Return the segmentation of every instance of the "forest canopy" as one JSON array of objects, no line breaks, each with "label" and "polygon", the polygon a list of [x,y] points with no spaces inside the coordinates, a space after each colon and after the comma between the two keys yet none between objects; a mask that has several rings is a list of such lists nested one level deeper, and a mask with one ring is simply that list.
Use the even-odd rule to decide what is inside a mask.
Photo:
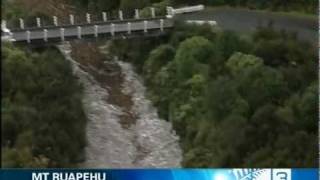
[{"label": "forest canopy", "polygon": [[57,50],[53,49],[49,49],[42,52],[28,52],[24,49],[14,47],[10,44],[3,44],[1,62],[2,60],[2,77],[1,81],[2,85],[1,114],[1,125],[2,129],[1,140],[2,166],[7,168],[40,167],[72,167],[84,158],[84,147],[86,143],[85,133],[86,117],[82,108],[81,97],[82,99],[82,89],[76,78],[72,74],[71,66]]},{"label": "forest canopy", "polygon": [[145,79],[150,98],[156,106],[161,117],[171,122],[181,138],[181,145],[183,149],[183,167],[317,167],[317,143],[317,111],[318,84],[317,75],[317,56],[315,48],[307,43],[300,42],[296,37],[284,32],[278,32],[270,28],[260,28],[253,35],[241,36],[232,32],[217,32],[207,25],[200,26],[186,25],[176,26],[172,34],[165,39],[151,39],[140,41],[114,41],[112,51],[115,55],[134,63]]}]

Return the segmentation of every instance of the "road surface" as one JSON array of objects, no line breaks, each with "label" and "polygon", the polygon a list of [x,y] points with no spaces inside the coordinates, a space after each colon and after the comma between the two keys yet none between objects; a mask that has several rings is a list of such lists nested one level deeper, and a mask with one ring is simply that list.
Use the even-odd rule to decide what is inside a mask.
[{"label": "road surface", "polygon": [[301,40],[308,41],[314,44],[318,44],[318,24],[317,19],[314,19],[306,17],[302,17],[286,15],[277,13],[257,11],[244,9],[238,9],[225,7],[223,8],[207,8],[206,10],[196,13],[179,15],[178,18],[182,20],[214,20],[225,30],[229,30],[236,31],[242,33],[253,32],[257,27],[262,26],[267,26],[271,20],[272,21],[275,29],[279,30],[283,29],[290,32],[297,32],[298,38]]}]

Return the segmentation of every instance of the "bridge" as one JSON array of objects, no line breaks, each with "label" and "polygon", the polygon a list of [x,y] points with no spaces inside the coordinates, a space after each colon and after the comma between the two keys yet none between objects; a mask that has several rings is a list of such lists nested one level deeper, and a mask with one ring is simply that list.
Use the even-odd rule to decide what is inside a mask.
[{"label": "bridge", "polygon": [[20,27],[9,31],[5,21],[2,21],[2,31],[8,32],[6,36],[2,35],[2,39],[12,41],[16,43],[54,43],[73,40],[74,39],[110,38],[134,36],[147,36],[154,35],[158,36],[165,33],[170,29],[174,27],[174,22],[173,17],[175,14],[188,13],[202,10],[204,8],[202,5],[196,6],[174,9],[171,7],[167,7],[167,12],[166,16],[157,16],[155,9],[151,7],[150,10],[151,17],[147,18],[140,18],[139,10],[136,9],[133,17],[124,19],[123,13],[120,9],[118,15],[118,19],[108,21],[106,12],[102,12],[102,20],[98,21],[91,21],[91,15],[87,13],[85,22],[75,23],[74,16],[70,15],[68,24],[59,25],[57,16],[53,16],[52,25],[42,27],[40,18],[36,18],[36,27],[26,27],[23,19],[19,18]]}]

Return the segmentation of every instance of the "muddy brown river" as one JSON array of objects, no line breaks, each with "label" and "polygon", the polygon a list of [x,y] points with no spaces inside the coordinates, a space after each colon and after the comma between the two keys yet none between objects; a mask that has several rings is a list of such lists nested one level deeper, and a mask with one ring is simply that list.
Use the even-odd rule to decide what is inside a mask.
[{"label": "muddy brown river", "polygon": [[157,112],[145,95],[146,90],[140,77],[135,73],[134,68],[131,64],[114,59],[105,61],[103,66],[95,67],[94,64],[81,64],[71,57],[71,46],[67,44],[59,46],[60,50],[64,55],[72,64],[74,74],[78,77],[84,88],[83,104],[88,120],[86,132],[88,144],[85,150],[86,154],[85,162],[80,165],[81,167],[98,168],[150,168],[154,167],[161,168],[172,168],[179,167],[182,160],[182,153],[179,144],[179,139],[172,128],[171,123],[159,118]]}]

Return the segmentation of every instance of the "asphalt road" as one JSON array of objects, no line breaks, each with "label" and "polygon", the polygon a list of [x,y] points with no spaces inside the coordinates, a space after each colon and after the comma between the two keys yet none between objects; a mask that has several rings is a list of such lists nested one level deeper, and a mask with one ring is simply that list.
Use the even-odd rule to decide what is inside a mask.
[{"label": "asphalt road", "polygon": [[[44,37],[44,33],[43,29],[32,29],[34,30],[30,30],[30,39],[32,40],[36,40],[43,39]],[[95,32],[94,24],[90,25],[83,25],[81,29],[81,34],[82,36],[89,35],[93,35]],[[78,32],[77,26],[70,26],[65,28],[64,32],[65,38],[73,36],[77,36]],[[142,21],[132,21],[131,24],[131,30],[132,32],[137,31],[143,31],[144,29],[144,22]],[[61,36],[60,28],[48,28],[47,33],[48,39],[52,38],[56,38]],[[15,31],[17,32],[12,32],[13,34],[13,38],[17,41],[24,41],[27,39],[27,35],[26,31]],[[120,32],[127,32],[128,30],[128,25],[127,21],[122,23],[115,23],[114,30],[115,28],[115,33]],[[98,28],[98,33],[101,34],[105,34],[110,33],[111,35],[111,24],[109,23],[107,24],[100,24]],[[147,27],[148,30],[156,29],[160,29],[160,21],[161,20],[158,19],[154,20],[148,20]],[[169,28],[173,26],[173,21],[164,19],[164,28]]]},{"label": "asphalt road", "polygon": [[272,20],[273,26],[276,30],[285,30],[289,32],[296,32],[300,40],[308,41],[314,44],[318,44],[318,21],[307,17],[298,17],[286,15],[275,13],[258,11],[242,9],[229,8],[225,8],[207,9],[203,11],[195,13],[179,15],[177,18],[183,20],[213,20],[217,21],[218,25],[225,30],[230,30],[242,33],[252,32],[256,30],[257,27],[262,26],[267,26]]}]

